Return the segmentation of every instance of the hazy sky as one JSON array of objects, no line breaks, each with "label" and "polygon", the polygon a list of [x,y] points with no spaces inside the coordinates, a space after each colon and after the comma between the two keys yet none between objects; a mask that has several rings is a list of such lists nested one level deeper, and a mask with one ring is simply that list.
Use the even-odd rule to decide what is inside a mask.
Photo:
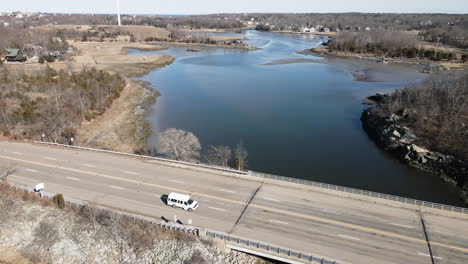
[{"label": "hazy sky", "polygon": [[[218,0],[120,0],[121,9],[122,13],[133,14],[197,14],[222,13],[267,12],[293,12],[297,13],[312,12],[403,12],[408,13],[412,12],[468,13],[468,0],[353,0],[280,0],[232,0],[228,1]],[[87,13],[114,13],[116,9],[116,0],[15,0],[6,2],[0,6],[0,12],[9,12],[13,11],[34,12]]]}]

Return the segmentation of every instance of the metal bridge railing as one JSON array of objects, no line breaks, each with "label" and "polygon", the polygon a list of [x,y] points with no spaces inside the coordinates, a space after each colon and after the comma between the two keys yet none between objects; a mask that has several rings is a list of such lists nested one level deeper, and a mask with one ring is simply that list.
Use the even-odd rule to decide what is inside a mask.
[{"label": "metal bridge railing", "polygon": [[55,143],[48,142],[34,141],[34,143],[57,146],[78,149],[100,152],[117,154],[119,155],[130,156],[148,159],[151,159],[179,164],[211,169],[260,178],[271,179],[280,181],[312,186],[332,190],[351,193],[394,201],[430,208],[434,208],[457,213],[466,214],[468,213],[468,208],[465,208],[420,200],[375,192],[358,189],[313,181],[276,175],[258,172],[250,171],[249,172],[241,171],[229,168],[200,164],[180,161],[150,156],[127,153],[91,148]]},{"label": "metal bridge railing", "polygon": [[324,264],[338,264],[337,262],[328,260],[320,257],[314,256],[308,253],[304,253],[295,250],[283,248],[279,246],[269,244],[265,242],[260,242],[234,236],[224,233],[214,231],[210,231],[206,230],[206,236],[222,240],[242,246],[246,246],[251,248],[255,248],[280,255],[284,255],[286,257],[293,257],[311,262],[319,263]]},{"label": "metal bridge railing", "polygon": [[76,149],[86,150],[91,151],[108,153],[126,156],[138,157],[141,158],[157,160],[167,162],[179,164],[211,169],[222,171],[235,173],[244,175],[249,174],[246,172],[224,167],[215,166],[195,163],[180,161],[169,159],[144,155],[135,154],[122,152],[113,151],[101,149],[91,148],[72,145],[62,144],[49,142],[37,141],[33,141],[33,143],[40,144],[48,145],[57,146]]},{"label": "metal bridge railing", "polygon": [[466,214],[468,213],[468,208],[465,208],[437,203],[425,201],[393,195],[364,190],[324,183],[312,181],[281,176],[257,172],[249,171],[249,175],[255,177],[270,179],[287,182],[317,187],[332,190],[356,194],[388,200],[400,202],[429,208],[434,208],[457,213]]}]

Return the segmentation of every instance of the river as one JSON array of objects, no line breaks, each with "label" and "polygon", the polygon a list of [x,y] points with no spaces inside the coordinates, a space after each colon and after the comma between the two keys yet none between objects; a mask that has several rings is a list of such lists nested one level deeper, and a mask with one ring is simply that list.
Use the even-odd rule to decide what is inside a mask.
[{"label": "river", "polygon": [[[398,88],[422,80],[425,76],[412,67],[355,60],[330,61],[330,63],[320,63],[323,59],[308,55],[301,55],[296,52],[321,44],[321,36],[297,34],[279,34],[249,30],[244,33],[248,43],[262,49],[254,51],[231,49],[204,48],[199,52],[188,52],[185,47],[170,46],[168,50],[154,51],[131,51],[131,55],[167,54],[177,58],[173,64],[155,70],[141,78],[151,83],[161,94],[148,118],[154,132],[148,143],[152,145],[156,144],[158,132],[173,127],[193,132],[205,147],[209,145],[228,145],[233,147],[241,140],[248,149],[248,169],[256,171],[328,183],[454,205],[462,205],[457,189],[449,183],[442,182],[438,176],[420,171],[403,164],[377,147],[362,128],[359,118],[365,106],[361,103],[362,97],[379,92],[390,92]],[[350,71],[363,66],[371,81],[366,82],[354,81]]]}]

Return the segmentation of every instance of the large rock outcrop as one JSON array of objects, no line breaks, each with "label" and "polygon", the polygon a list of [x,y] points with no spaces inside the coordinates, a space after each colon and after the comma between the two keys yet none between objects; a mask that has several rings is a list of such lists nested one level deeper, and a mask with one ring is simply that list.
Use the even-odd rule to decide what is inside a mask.
[{"label": "large rock outcrop", "polygon": [[433,173],[440,175],[443,180],[451,182],[461,189],[462,193],[462,199],[468,203],[468,162],[457,159],[453,156],[429,150],[415,144],[418,138],[411,129],[400,124],[401,116],[393,114],[389,116],[385,116],[380,114],[374,106],[365,110],[362,114],[361,119],[363,127],[370,137],[381,147],[395,154],[398,158],[412,166]]}]

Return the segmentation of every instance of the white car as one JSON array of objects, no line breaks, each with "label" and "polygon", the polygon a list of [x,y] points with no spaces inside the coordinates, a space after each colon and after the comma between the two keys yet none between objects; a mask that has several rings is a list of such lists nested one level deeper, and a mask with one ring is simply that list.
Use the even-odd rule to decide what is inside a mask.
[{"label": "white car", "polygon": [[182,208],[189,211],[195,210],[198,206],[198,202],[191,199],[189,195],[181,194],[173,192],[171,192],[168,196],[167,201],[167,205],[174,207],[177,207]]}]

